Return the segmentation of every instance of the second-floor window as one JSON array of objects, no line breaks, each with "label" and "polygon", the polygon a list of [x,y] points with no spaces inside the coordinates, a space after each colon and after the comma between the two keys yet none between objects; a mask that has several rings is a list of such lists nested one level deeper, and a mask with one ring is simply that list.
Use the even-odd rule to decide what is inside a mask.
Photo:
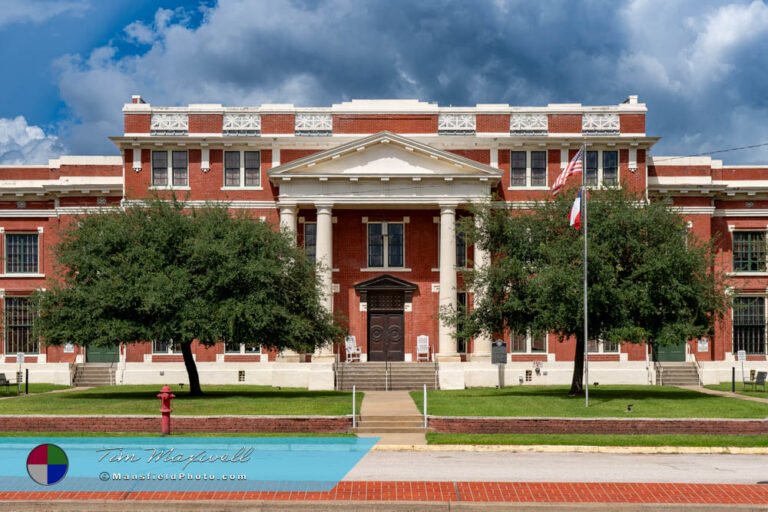
[{"label": "second-floor window", "polygon": [[261,187],[260,172],[260,151],[225,151],[224,156],[224,187]]},{"label": "second-floor window", "polygon": [[586,161],[586,179],[587,185],[594,186],[600,185],[609,186],[614,186],[618,185],[618,151],[588,151]]},{"label": "second-floor window", "polygon": [[389,268],[400,268],[404,267],[404,223],[383,222],[368,223],[368,267],[374,268],[378,267]]},{"label": "second-floor window", "polygon": [[163,341],[153,340],[153,353],[162,354],[168,354],[181,353],[181,342],[174,342],[171,340]]},{"label": "second-floor window", "polygon": [[735,231],[733,234],[733,272],[766,272],[766,233],[763,231]]},{"label": "second-floor window", "polygon": [[619,353],[619,344],[620,343],[606,340],[588,340],[588,353]]},{"label": "second-floor window", "polygon": [[546,151],[511,151],[510,158],[510,187],[547,187],[547,156]]},{"label": "second-floor window", "polygon": [[188,158],[187,151],[152,151],[152,187],[185,187],[189,185],[188,176]]},{"label": "second-floor window", "polygon": [[316,222],[304,222],[304,248],[306,256],[311,261],[315,263],[316,259],[317,225]]},{"label": "second-floor window", "polygon": [[9,274],[37,274],[39,271],[39,241],[37,233],[26,233],[24,234],[6,234],[5,237],[6,262],[5,267],[5,272]]},{"label": "second-floor window", "polygon": [[512,333],[510,337],[510,349],[512,353],[547,353],[547,337],[546,333],[533,333],[530,331],[523,333]]}]

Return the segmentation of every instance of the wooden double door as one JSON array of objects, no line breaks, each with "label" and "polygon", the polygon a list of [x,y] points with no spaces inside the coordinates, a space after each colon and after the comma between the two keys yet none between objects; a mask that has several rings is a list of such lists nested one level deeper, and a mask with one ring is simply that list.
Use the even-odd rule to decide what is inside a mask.
[{"label": "wooden double door", "polygon": [[392,311],[388,312],[380,311],[368,313],[368,361],[404,361],[404,318],[403,311]]}]

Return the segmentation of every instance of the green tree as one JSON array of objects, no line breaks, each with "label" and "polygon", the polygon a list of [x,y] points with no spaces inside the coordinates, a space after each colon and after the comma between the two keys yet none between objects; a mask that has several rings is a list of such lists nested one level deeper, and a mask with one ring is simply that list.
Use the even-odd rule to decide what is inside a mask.
[{"label": "green tree", "polygon": [[34,330],[49,344],[73,343],[106,346],[145,340],[168,340],[180,343],[192,395],[202,394],[191,345],[194,339],[208,346],[223,340],[234,343],[257,342],[269,348],[305,351],[335,340],[342,334],[342,329],[322,305],[319,283],[314,266],[285,234],[277,232],[268,224],[240,215],[233,216],[224,208],[185,209],[182,202],[153,200],[144,206],[127,208],[113,213],[85,216],[62,233],[62,240],[56,249],[59,268],[47,291],[37,294],[35,303],[38,313]]},{"label": "green tree", "polygon": [[[690,235],[682,218],[661,203],[649,203],[625,190],[593,190],[589,196],[588,314],[589,338],[618,342],[646,342],[654,346],[678,343],[712,331],[716,317],[724,311],[726,303],[722,276],[714,272],[714,247]],[[556,333],[560,340],[575,336],[574,370],[570,394],[583,393],[584,346],[583,325],[583,234],[568,225],[568,214],[575,195],[570,193],[539,203],[528,212],[490,206],[477,208],[478,223],[467,223],[462,227],[474,241],[494,256],[487,270],[467,272],[466,279],[470,285],[483,291],[478,305],[467,320],[460,323],[465,336],[483,332],[493,335],[506,329],[523,333],[527,330]]]}]

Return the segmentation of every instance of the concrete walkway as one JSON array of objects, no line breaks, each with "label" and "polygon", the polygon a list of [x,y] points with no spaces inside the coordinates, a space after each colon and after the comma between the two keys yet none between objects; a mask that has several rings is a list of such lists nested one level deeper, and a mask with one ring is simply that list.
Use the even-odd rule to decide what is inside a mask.
[{"label": "concrete walkway", "polygon": [[[361,419],[368,417],[413,417],[421,414],[407,391],[365,391],[360,413]],[[377,446],[386,445],[409,446],[426,445],[425,433],[367,433],[358,435],[362,437],[380,437]]]},{"label": "concrete walkway", "polygon": [[683,389],[694,391],[709,395],[725,397],[768,404],[768,398],[763,398],[751,396],[730,392],[715,390],[699,386],[677,386]]}]

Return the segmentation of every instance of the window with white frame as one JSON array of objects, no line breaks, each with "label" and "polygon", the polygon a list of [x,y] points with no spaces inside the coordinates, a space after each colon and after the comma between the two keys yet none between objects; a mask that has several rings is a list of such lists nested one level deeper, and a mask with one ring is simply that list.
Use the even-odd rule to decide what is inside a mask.
[{"label": "window with white frame", "polygon": [[404,267],[404,226],[406,225],[402,222],[370,222],[367,224],[368,234],[368,268],[400,268]]},{"label": "window with white frame", "polygon": [[765,231],[733,231],[732,236],[733,272],[766,272],[766,235]]},{"label": "window with white frame", "polygon": [[547,353],[547,337],[546,333],[534,333],[528,330],[523,333],[511,333],[510,338],[510,349],[512,353]]},{"label": "window with white frame", "polygon": [[308,260],[314,262],[316,261],[317,226],[317,222],[304,222],[304,250]]},{"label": "window with white frame", "polygon": [[547,187],[547,151],[510,151],[510,187]]},{"label": "window with white frame", "polygon": [[39,237],[38,233],[7,233],[5,236],[5,250],[6,254],[5,267],[5,272],[9,274],[37,274],[39,271]]},{"label": "window with white frame", "polygon": [[224,187],[250,187],[257,188],[261,187],[260,160],[260,151],[224,151]]},{"label": "window with white frame", "polygon": [[152,151],[152,187],[186,187],[189,185],[188,172],[188,155],[186,150],[179,151],[176,150],[172,151]]},{"label": "window with white frame", "polygon": [[5,297],[4,302],[4,324],[5,346],[5,354],[15,354],[19,352],[34,354],[39,353],[39,348],[38,339],[32,336],[32,310],[31,310],[28,297]]},{"label": "window with white frame", "polygon": [[592,186],[602,185],[607,186],[618,186],[618,151],[612,150],[600,150],[598,151],[587,151],[586,162],[586,179],[587,185]]},{"label": "window with white frame", "polygon": [[588,353],[618,353],[620,345],[619,342],[610,341],[601,339],[595,340],[588,340]]},{"label": "window with white frame", "polygon": [[171,340],[163,341],[153,340],[153,353],[162,354],[170,354],[181,353],[181,342],[175,342]]},{"label": "window with white frame", "polygon": [[733,353],[743,350],[750,354],[766,354],[766,301],[765,297],[743,296],[733,298]]},{"label": "window with white frame", "polygon": [[227,341],[225,344],[225,353],[234,354],[257,354],[261,352],[261,345],[257,343],[253,343],[251,342],[247,343]]}]

